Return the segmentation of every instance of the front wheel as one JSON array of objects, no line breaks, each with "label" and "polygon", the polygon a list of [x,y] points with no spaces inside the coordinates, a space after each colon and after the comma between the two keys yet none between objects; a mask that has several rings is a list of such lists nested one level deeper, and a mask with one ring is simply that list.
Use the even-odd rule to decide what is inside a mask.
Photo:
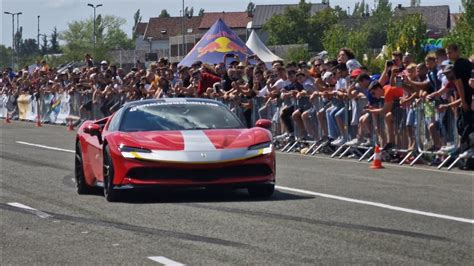
[{"label": "front wheel", "polygon": [[270,198],[274,192],[275,186],[274,184],[264,184],[260,185],[257,185],[249,187],[248,188],[249,195],[253,198]]},{"label": "front wheel", "polygon": [[74,172],[75,176],[76,186],[76,190],[78,194],[82,195],[87,194],[91,194],[93,189],[93,187],[89,186],[86,182],[84,174],[82,152],[80,143],[79,140],[76,144]]},{"label": "front wheel", "polygon": [[104,193],[105,199],[109,202],[115,202],[119,201],[119,191],[113,189],[114,185],[113,186],[114,170],[113,161],[111,157],[109,147],[105,146],[104,150],[103,167],[104,189]]}]

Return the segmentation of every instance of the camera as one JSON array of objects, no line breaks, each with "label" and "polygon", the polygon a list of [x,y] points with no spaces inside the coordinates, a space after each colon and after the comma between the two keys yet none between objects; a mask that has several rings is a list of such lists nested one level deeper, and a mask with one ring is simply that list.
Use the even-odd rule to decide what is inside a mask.
[{"label": "camera", "polygon": [[389,60],[386,62],[386,66],[389,67],[393,66],[394,65],[394,61],[393,60]]}]

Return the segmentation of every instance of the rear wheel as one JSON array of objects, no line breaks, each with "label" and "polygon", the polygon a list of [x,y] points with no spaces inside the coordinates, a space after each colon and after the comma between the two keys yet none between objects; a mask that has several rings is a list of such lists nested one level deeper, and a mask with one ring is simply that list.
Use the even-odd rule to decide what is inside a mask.
[{"label": "rear wheel", "polygon": [[113,189],[114,185],[113,186],[114,170],[113,161],[110,155],[110,151],[108,146],[105,146],[104,150],[103,167],[103,175],[104,181],[103,179],[104,187],[104,195],[107,201],[111,202],[115,202],[119,201],[119,191]]},{"label": "rear wheel", "polygon": [[83,163],[82,152],[80,143],[79,140],[76,144],[75,159],[75,166],[74,170],[75,174],[76,188],[77,193],[81,195],[86,194],[91,194],[93,189],[94,188],[90,186],[86,183],[84,174]]},{"label": "rear wheel", "polygon": [[273,184],[263,184],[261,185],[257,185],[249,187],[248,188],[249,195],[253,198],[267,198],[271,197],[274,192],[275,185]]}]

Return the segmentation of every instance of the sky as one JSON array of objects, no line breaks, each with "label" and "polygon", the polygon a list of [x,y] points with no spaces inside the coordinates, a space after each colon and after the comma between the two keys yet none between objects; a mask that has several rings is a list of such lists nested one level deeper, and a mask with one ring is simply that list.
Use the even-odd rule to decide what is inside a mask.
[{"label": "sky", "polygon": [[[127,34],[131,35],[134,20],[133,15],[139,8],[142,16],[142,22],[147,22],[149,18],[158,16],[162,9],[167,9],[172,16],[179,16],[182,8],[182,0],[0,0],[0,9],[2,16],[0,37],[1,35],[0,43],[11,47],[12,37],[12,16],[4,14],[5,11],[14,13],[21,12],[19,25],[23,27],[23,38],[32,38],[36,39],[37,33],[37,16],[40,15],[40,33],[50,35],[55,26],[59,32],[66,30],[69,22],[77,20],[83,20],[93,16],[93,9],[87,5],[88,3],[97,4],[104,4],[97,9],[97,14],[114,15],[125,18],[127,22],[122,28]],[[201,7],[210,12],[233,11],[244,11],[250,0],[184,0],[185,6],[194,7],[195,15]],[[444,5],[449,4],[452,13],[458,12],[461,4],[461,0],[421,0],[421,5]],[[296,4],[300,0],[251,0],[256,4]],[[330,6],[339,5],[345,9],[349,6],[352,11],[355,3],[359,0],[330,0]],[[399,4],[406,6],[410,5],[410,0],[391,0],[393,8]],[[372,8],[374,0],[366,0]],[[307,2],[317,3],[321,2],[321,0],[311,0]],[[15,28],[17,23],[15,15]]]}]

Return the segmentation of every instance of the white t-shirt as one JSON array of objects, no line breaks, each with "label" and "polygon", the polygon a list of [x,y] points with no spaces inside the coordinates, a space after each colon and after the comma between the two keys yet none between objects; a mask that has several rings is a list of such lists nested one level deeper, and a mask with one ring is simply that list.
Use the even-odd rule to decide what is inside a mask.
[{"label": "white t-shirt", "polygon": [[260,90],[257,95],[259,97],[265,97],[269,95],[269,93],[268,86],[266,86]]},{"label": "white t-shirt", "polygon": [[342,78],[338,79],[336,84],[335,86],[335,90],[337,90],[346,89],[347,87],[347,82],[345,78]]},{"label": "white t-shirt", "polygon": [[279,90],[280,90],[287,86],[291,84],[291,82],[287,79],[285,80],[281,79],[280,79],[275,82],[274,87],[275,87]]}]

